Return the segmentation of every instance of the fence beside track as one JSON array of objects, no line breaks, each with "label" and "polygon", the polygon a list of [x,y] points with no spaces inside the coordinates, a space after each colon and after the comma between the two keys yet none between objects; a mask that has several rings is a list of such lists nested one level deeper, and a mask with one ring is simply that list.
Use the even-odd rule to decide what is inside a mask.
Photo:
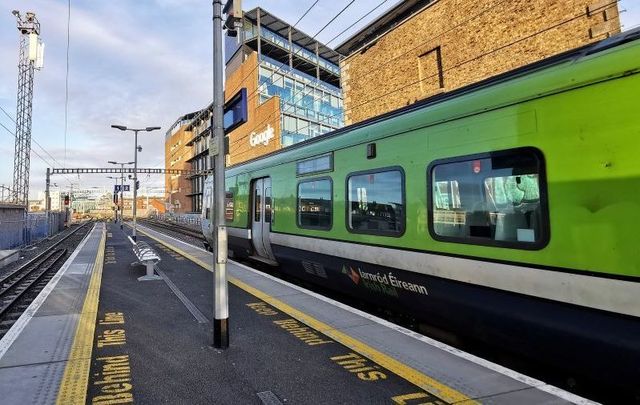
[{"label": "fence beside track", "polygon": [[83,237],[86,233],[80,232],[90,230],[93,222],[86,222],[62,237],[53,244],[25,263],[0,277],[0,338],[4,335],[53,276],[68,254],[72,247],[64,247],[63,244],[78,234]]},{"label": "fence beside track", "polygon": [[34,212],[26,213],[23,206],[8,204],[0,205],[0,250],[5,249],[12,249],[27,245],[44,238],[56,234],[64,229],[65,217],[65,212],[51,212],[49,216],[49,221],[47,224],[47,215],[43,212]]}]

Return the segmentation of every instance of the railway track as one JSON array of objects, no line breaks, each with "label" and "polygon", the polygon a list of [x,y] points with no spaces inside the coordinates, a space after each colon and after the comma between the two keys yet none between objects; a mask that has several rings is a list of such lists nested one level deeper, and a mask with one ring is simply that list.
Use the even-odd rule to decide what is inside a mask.
[{"label": "railway track", "polygon": [[185,235],[203,242],[206,240],[203,236],[202,233],[191,228],[187,227],[177,224],[163,222],[152,220],[147,219],[139,221],[145,224],[150,225],[159,228],[171,231],[183,235]]},{"label": "railway track", "polygon": [[70,248],[75,247],[86,234],[90,228],[91,223],[86,223],[78,227],[36,256],[27,262],[0,278],[0,338],[6,334],[11,327],[52,278],[68,255]]}]

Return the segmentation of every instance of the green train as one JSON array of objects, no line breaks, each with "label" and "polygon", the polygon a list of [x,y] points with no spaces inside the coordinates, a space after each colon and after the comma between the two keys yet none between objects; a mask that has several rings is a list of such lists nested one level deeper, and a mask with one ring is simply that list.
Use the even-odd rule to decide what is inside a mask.
[{"label": "green train", "polygon": [[[344,128],[226,170],[226,212],[230,254],[279,266],[280,271],[321,286],[406,314],[442,330],[527,355],[606,384],[637,387],[640,363],[640,34],[637,29],[446,94],[439,95],[373,119]],[[203,233],[210,236],[211,179],[205,187]]]}]

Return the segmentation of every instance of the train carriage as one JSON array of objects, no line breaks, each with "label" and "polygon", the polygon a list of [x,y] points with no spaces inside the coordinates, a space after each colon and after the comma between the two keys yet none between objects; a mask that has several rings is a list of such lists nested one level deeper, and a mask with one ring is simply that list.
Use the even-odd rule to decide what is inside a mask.
[{"label": "train carriage", "polygon": [[[342,129],[226,170],[226,212],[231,254],[280,267],[280,271],[305,280],[411,316],[437,328],[534,357],[607,383],[632,386],[640,373],[640,256],[637,251],[640,222],[640,114],[637,107],[640,90],[640,31],[636,30],[508,73]],[[205,234],[209,234],[210,179],[204,201]]]}]

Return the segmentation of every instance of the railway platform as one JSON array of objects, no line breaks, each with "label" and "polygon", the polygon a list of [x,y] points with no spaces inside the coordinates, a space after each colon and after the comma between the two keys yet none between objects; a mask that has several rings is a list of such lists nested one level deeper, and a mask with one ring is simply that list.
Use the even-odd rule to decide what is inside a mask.
[{"label": "railway platform", "polygon": [[591,403],[585,399],[478,358],[240,264],[229,263],[230,347],[220,351],[211,347],[213,286],[211,253],[151,229],[139,226],[138,239],[150,245],[162,259],[155,267],[160,281],[137,281],[146,273],[145,266],[131,266],[137,260],[127,235],[114,224],[97,224],[65,265],[0,344],[0,389],[8,403],[238,403],[274,404],[287,403],[503,404],[534,404]]}]

